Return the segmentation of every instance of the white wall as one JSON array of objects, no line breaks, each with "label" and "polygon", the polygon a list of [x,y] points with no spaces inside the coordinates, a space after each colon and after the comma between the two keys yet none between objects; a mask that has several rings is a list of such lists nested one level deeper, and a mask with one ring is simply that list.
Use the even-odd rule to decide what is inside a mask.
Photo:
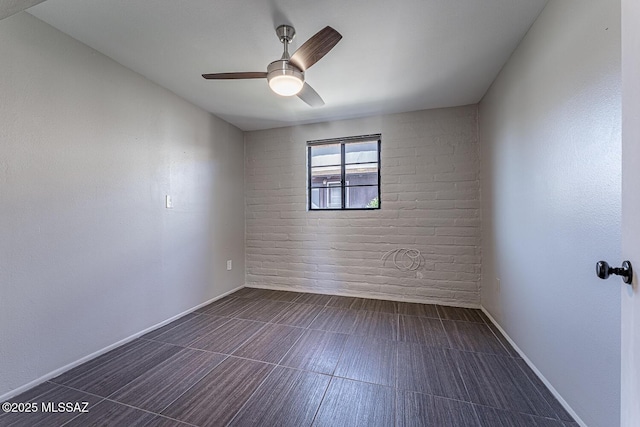
[{"label": "white wall", "polygon": [[[480,103],[479,119],[482,171],[483,262],[482,267],[482,303],[584,422],[591,427],[618,425],[620,420],[620,300],[618,283],[600,281],[595,275],[594,264],[601,259],[620,264],[621,161],[620,54],[620,4],[618,0],[563,1],[551,0]],[[496,277],[501,279],[500,291],[496,285]]]},{"label": "white wall", "polygon": [[[0,397],[13,390],[225,292],[244,284],[244,239],[243,200],[243,139],[242,132],[27,14],[22,13],[0,21],[0,351]],[[164,194],[173,195],[175,209],[164,209]],[[225,260],[234,260],[234,271],[225,270]]]},{"label": "white wall", "polygon": [[[423,111],[245,133],[246,231],[247,285],[305,291],[474,306],[479,306],[480,246],[479,191],[479,163],[477,143],[477,106]],[[306,141],[376,133],[382,133],[381,164],[381,209],[369,211],[307,211]],[[424,267],[415,272],[400,272],[389,263],[383,268],[380,258],[387,251],[402,247],[419,249],[425,256]]]},{"label": "white wall", "polygon": [[622,254],[624,259],[630,260],[635,270],[633,288],[623,284],[618,285],[622,291],[622,356],[621,425],[625,427],[636,427],[640,418],[640,289],[639,285],[640,249],[640,222],[637,217],[640,212],[640,194],[637,189],[640,178],[640,120],[640,82],[638,78],[640,74],[640,10],[640,3],[636,0],[622,0],[622,7],[622,129],[622,151],[623,155],[622,168],[623,173],[622,182]]}]

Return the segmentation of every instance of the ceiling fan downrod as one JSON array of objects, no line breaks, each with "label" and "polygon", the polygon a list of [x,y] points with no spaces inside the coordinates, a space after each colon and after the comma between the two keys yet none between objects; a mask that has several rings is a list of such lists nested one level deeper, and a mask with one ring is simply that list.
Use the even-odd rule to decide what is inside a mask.
[{"label": "ceiling fan downrod", "polygon": [[294,39],[295,35],[295,31],[294,27],[287,25],[281,25],[276,28],[276,33],[280,41],[280,42],[284,44],[284,51],[283,55],[281,59],[288,60],[290,57],[288,50],[288,46],[290,42]]},{"label": "ceiling fan downrod", "polygon": [[292,96],[298,94],[303,87],[304,81],[304,72],[289,62],[290,56],[288,50],[288,46],[295,35],[295,29],[287,25],[281,25],[276,28],[276,33],[279,39],[284,45],[284,51],[281,59],[274,61],[267,66],[267,78],[269,85],[274,92],[282,96]]}]

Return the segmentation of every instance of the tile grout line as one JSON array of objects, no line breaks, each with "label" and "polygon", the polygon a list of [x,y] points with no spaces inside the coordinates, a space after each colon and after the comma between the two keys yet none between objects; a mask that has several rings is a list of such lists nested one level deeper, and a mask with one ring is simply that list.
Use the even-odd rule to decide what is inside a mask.
[{"label": "tile grout line", "polygon": [[[562,423],[565,421],[559,419],[556,413],[548,402],[541,394],[535,385],[533,385],[534,393],[542,399],[552,410],[552,412],[556,418],[550,418],[538,413],[524,412],[509,408],[507,408],[474,402],[470,400],[467,402],[474,405],[474,409],[476,413],[477,418],[480,419],[479,415],[476,410],[475,406],[486,407],[511,413],[516,413],[546,419],[553,419]],[[474,352],[466,352],[477,356],[486,357],[488,356],[496,358],[500,362],[506,362],[513,361],[516,359],[498,354],[493,354]],[[465,388],[467,388],[465,377],[462,372],[456,357],[456,363],[460,372],[462,380],[465,385]],[[514,383],[517,389],[522,392],[521,386],[519,387],[520,383]],[[527,380],[531,385],[531,382],[527,376]],[[510,375],[508,380],[513,381]],[[530,395],[525,394],[526,398]],[[520,369],[518,365],[516,368]],[[526,376],[526,374],[522,373]]]},{"label": "tile grout line", "polygon": [[[62,386],[76,391],[77,391],[94,396],[101,398],[98,400],[94,406],[97,406],[106,400],[106,398],[98,395],[68,386]],[[75,417],[73,417],[59,426],[61,427],[70,423],[74,420],[77,419],[82,416],[82,413],[78,413]]]},{"label": "tile grout line", "polygon": [[[337,359],[336,363],[331,373],[330,376],[334,379],[337,368],[342,360],[342,358],[346,350],[347,344],[351,335],[352,334],[342,334],[347,336],[346,337],[343,344],[341,349],[340,354]],[[337,332],[326,331],[325,332],[331,333],[335,333]]]},{"label": "tile grout line", "polygon": [[[301,326],[289,324],[274,322],[272,321],[275,319],[279,316],[284,313],[284,310],[282,310],[274,317],[268,322],[266,323],[277,325],[281,325],[285,326],[296,327],[304,329],[309,329],[309,327],[317,317],[320,313],[322,311],[322,307],[320,307],[321,310],[317,313],[307,326]],[[290,304],[303,305],[313,307],[319,307],[316,305],[300,303],[292,303]]]},{"label": "tile grout line", "polygon": [[[440,324],[445,333],[449,346],[448,350],[454,350],[460,352],[466,353],[481,354],[485,354],[484,352],[480,352],[469,350],[462,350],[454,348],[451,342],[451,338],[444,327],[442,315],[441,311],[436,304],[436,311],[439,317],[437,318],[440,320]],[[344,334],[344,333],[321,329],[311,329],[310,326],[317,318],[322,312],[321,309],[317,315],[312,319],[304,329],[307,330],[317,330],[330,333],[337,333]],[[458,361],[454,360],[457,370],[461,377],[463,384],[468,396],[468,388],[466,382],[463,377],[461,373]],[[354,301],[348,308],[359,312],[364,311],[381,312],[378,310],[374,310],[356,309],[350,308],[358,301]],[[470,401],[461,400],[463,401],[460,401],[474,406],[474,414],[477,420],[479,420],[477,413],[475,409],[476,404]],[[335,370],[339,364],[342,359],[345,350],[344,345],[341,354],[335,367],[333,372],[335,373]],[[461,321],[482,324],[486,325],[486,321],[482,318],[482,322],[475,322],[470,320],[462,319],[457,319]],[[324,305],[314,304],[308,304],[318,306],[322,309],[329,307],[334,308],[340,308],[336,307],[328,306],[329,300]],[[397,370],[396,375],[395,381],[396,387],[396,395],[399,391]],[[400,328],[398,322],[397,342],[405,342],[400,340]],[[354,326],[352,326],[349,333],[347,333],[344,335],[350,336],[354,336]],[[440,346],[435,346],[418,342],[415,344],[438,348]],[[345,378],[345,379],[358,382],[367,383],[366,381],[362,381],[349,378]],[[291,350],[290,348],[289,350],[278,363],[278,366],[283,366],[279,364],[286,356]],[[303,369],[295,368],[290,368],[306,372],[316,372]],[[398,349],[396,349],[396,362],[399,363],[398,360],[399,360]],[[502,356],[494,353],[488,353],[486,354],[497,356]],[[439,397],[452,400],[458,400],[446,397],[440,396]],[[296,303],[294,299],[291,303],[297,304],[305,304],[298,302]],[[341,378],[343,377],[336,376],[332,374],[332,378]],[[430,318],[430,316],[422,316],[418,315],[419,318],[425,317]],[[504,348],[504,344],[498,340],[500,343],[502,348]],[[374,383],[368,383],[371,384],[380,386],[380,384]],[[295,298],[298,299],[305,295],[302,295]],[[398,314],[397,320],[399,323],[399,312]],[[318,408],[318,411],[322,403],[322,400]],[[491,331],[494,336],[495,336],[495,332]],[[301,338],[301,337],[295,342],[297,343]],[[275,319],[280,313],[274,317]],[[501,408],[496,408],[502,410]],[[315,422],[315,415],[314,420]],[[325,392],[326,395],[326,389]],[[324,401],[324,395],[323,398]],[[396,404],[397,407],[397,401]],[[316,414],[317,417],[317,411]]]},{"label": "tile grout line", "polygon": [[304,330],[303,331],[300,335],[284,354],[278,361],[275,366],[283,366],[279,364],[286,358],[286,357],[291,351],[296,344],[301,340],[305,333],[306,333],[307,329],[303,328],[299,328]]},{"label": "tile grout line", "polygon": [[[343,309],[338,307],[332,307],[328,305],[333,296],[323,304],[308,304],[297,301],[309,293],[301,293],[290,301],[267,298],[251,298],[233,297],[237,299],[245,299],[252,302],[249,306],[233,312],[231,316],[220,316],[213,313],[193,312],[193,319],[206,315],[226,319],[223,323],[185,346],[159,341],[155,337],[149,338],[138,337],[143,342],[155,342],[161,344],[181,347],[180,351],[161,362],[158,366],[166,364],[184,349],[188,349],[224,355],[224,358],[159,412],[150,411],[110,399],[116,393],[126,387],[146,372],[133,378],[117,390],[104,397],[51,380],[46,381],[55,386],[66,388],[101,398],[96,402],[96,406],[107,401],[135,409],[171,420],[180,421],[160,414],[173,404],[186,393],[198,384],[222,363],[232,357],[243,360],[254,361],[273,366],[264,379],[254,390],[244,403],[236,412],[226,425],[230,425],[244,409],[256,393],[273,374],[278,367],[296,370],[301,373],[313,373],[319,375],[328,375],[310,370],[285,366],[281,364],[308,331],[316,330],[325,333],[345,335],[346,339],[342,347],[336,363],[331,373],[329,381],[311,422],[315,423],[320,410],[330,387],[336,378],[384,387],[390,387],[385,385],[343,377],[335,375],[337,368],[343,360],[346,350],[346,345],[350,338],[360,336],[355,334],[356,327],[360,316],[356,316],[356,320],[351,326],[348,333],[334,331],[323,329],[312,329],[311,325],[323,312],[326,308]],[[405,391],[400,389],[399,378],[399,351],[400,343],[416,344],[433,348],[441,348],[452,356],[454,365],[465,389],[468,400],[451,399],[450,397],[431,395],[437,397],[466,403],[472,405],[476,422],[480,423],[480,417],[476,407],[485,407],[514,413],[534,416],[557,421],[564,425],[564,421],[527,374],[487,322],[486,318],[481,316],[481,322],[463,319],[444,319],[445,314],[439,305],[435,304],[436,311],[440,325],[445,334],[449,347],[435,346],[431,343],[401,341],[399,304],[395,302],[395,318],[393,324],[396,324],[395,339],[389,340],[397,343],[395,354],[395,373],[394,384],[395,398],[393,402],[394,418],[394,424],[398,425],[399,394]],[[516,368],[526,377],[526,383],[531,386],[538,397],[550,407],[555,418],[544,417],[540,415],[473,403],[470,398],[468,382],[462,374],[461,365],[462,361],[459,356],[465,353],[469,353],[477,355],[489,355],[511,361],[516,364]],[[268,324],[299,328],[304,330],[280,359],[276,363],[236,356],[232,354],[260,333]],[[481,324],[489,328],[493,337],[500,343],[500,348],[506,351],[507,355],[454,348],[451,335],[444,326],[444,320],[468,322]],[[218,330],[229,324],[233,319],[262,323],[264,324],[240,344],[234,348],[227,354],[190,347],[193,343]],[[318,313],[303,327],[277,323],[272,321],[295,305],[305,305],[319,307]],[[259,305],[259,301],[274,301],[288,305],[266,322],[235,317]],[[365,299],[360,298],[354,300],[347,309],[360,313],[367,312],[388,313],[380,310],[367,310],[363,308],[351,308],[361,302],[360,307],[364,306]],[[87,371],[84,375],[88,375],[104,365],[101,363]],[[185,322],[181,323],[158,335],[158,337],[170,332]],[[386,339],[376,335],[364,335],[369,338]],[[63,424],[65,425],[83,415],[79,414]],[[128,350],[117,357],[123,356],[138,348]],[[408,390],[411,392],[426,395],[431,394]],[[418,315],[418,319],[431,317]],[[36,398],[41,396],[46,393],[41,393]],[[103,363],[110,363],[111,359]]]},{"label": "tile grout line", "polygon": [[[161,410],[158,414],[164,416],[160,413],[166,410],[174,403],[183,396],[194,387],[201,382],[215,369],[221,364],[225,361],[232,357],[231,353],[227,354],[189,347],[184,347],[193,350],[206,351],[212,353],[222,354],[226,356],[221,362],[214,366],[211,370],[196,382],[189,387],[182,393]],[[243,345],[266,326],[268,323],[264,323],[260,328],[238,346],[231,350],[231,352],[235,351]],[[238,357],[236,358],[247,360],[252,360],[244,358]],[[263,363],[269,363],[265,362],[259,361]],[[191,343],[192,345],[195,341]],[[177,420],[181,422],[181,420]]]},{"label": "tile grout line", "polygon": [[129,408],[151,414],[157,417],[161,417],[189,425],[191,426],[198,427],[197,425],[166,416],[158,412],[151,411],[125,403],[113,400],[108,398],[104,398],[100,403],[104,403],[105,401],[113,403],[117,405],[125,406]]},{"label": "tile grout line", "polygon": [[[206,313],[195,311],[188,313],[168,324],[171,324],[178,320],[185,318],[183,317],[192,316],[194,318],[198,317]],[[147,333],[137,338],[147,340],[152,340],[156,337],[148,338],[143,338],[147,335],[151,334],[167,325],[165,325],[161,327]],[[176,328],[182,324],[188,321],[190,319],[188,319],[183,322],[179,323],[163,332],[156,336],[160,336]]]},{"label": "tile grout line", "polygon": [[[151,341],[146,341],[149,342],[155,343],[160,345],[158,349],[152,350],[151,354],[147,354],[147,358],[151,358],[157,350],[164,346],[168,347],[172,346],[173,347],[185,348],[184,347],[173,344],[163,342]],[[114,393],[115,391],[111,393],[107,396],[103,396],[84,390],[67,385],[59,383],[55,383],[53,384],[66,387],[83,392],[83,393],[97,396],[106,399]],[[148,370],[137,375],[133,375],[132,378],[119,388],[116,391],[121,389],[137,379],[153,368],[149,368]],[[171,358],[182,350],[178,350],[176,353],[161,361],[159,365],[163,364],[167,360]],[[94,368],[90,370],[87,374],[91,374],[95,369],[97,369],[102,365],[99,365]],[[124,353],[129,354],[129,351]]]},{"label": "tile grout line", "polygon": [[[400,346],[400,315],[398,312],[397,318],[398,326],[397,333],[396,356],[396,366],[395,389],[394,387],[395,395],[395,400],[394,398],[395,405],[394,422],[394,426],[399,427],[399,423],[398,416],[399,418],[398,407],[398,403],[400,392],[399,384],[400,368],[399,350]],[[398,309],[399,312],[399,306]]]},{"label": "tile grout line", "polygon": [[[161,414],[165,410],[197,384],[199,383],[217,367],[231,356],[227,355],[224,355],[225,357],[221,361],[214,366],[204,374],[195,382],[191,386],[187,387],[184,391],[169,403],[160,410],[158,412],[148,411],[167,418],[171,418]],[[115,392],[105,399],[128,406],[134,407],[138,409],[144,410],[146,409],[136,407],[110,398]],[[204,350],[194,349],[185,347],[185,349],[202,351],[206,351]],[[218,354],[223,354],[219,353],[215,353]]]},{"label": "tile grout line", "polygon": [[[227,354],[228,356],[232,356],[234,352],[244,345],[267,326],[269,323],[243,319],[235,319],[238,320],[246,321],[250,322],[263,323],[263,325],[241,343],[237,346],[231,349],[228,353],[224,353],[212,351],[204,349],[200,349],[193,347],[185,347],[191,349],[204,351],[208,351],[212,353]],[[243,358],[249,360],[254,360],[252,359]],[[263,363],[269,363],[268,361]],[[191,343],[192,345],[195,341]],[[238,357],[241,358],[243,357]]]},{"label": "tile grout line", "polygon": [[396,325],[395,354],[395,368],[394,395],[394,426],[397,427],[399,423],[398,418],[399,414],[398,407],[399,383],[400,367],[399,353],[400,331],[400,313],[399,315],[400,307],[396,302],[395,307],[396,311],[395,315],[396,317],[395,321]]},{"label": "tile grout line", "polygon": [[320,409],[321,408],[330,387],[336,377],[332,376],[331,376],[326,388],[325,389],[321,400],[320,401],[312,419],[309,427],[313,426],[319,413]]},{"label": "tile grout line", "polygon": [[[515,362],[517,368],[524,376],[529,383],[533,388],[538,395],[551,409],[556,418],[554,418],[564,425],[565,421],[561,419],[559,414],[552,405],[539,390],[537,385],[529,378],[529,376],[520,365],[519,363]],[[548,389],[546,390],[550,393]]]},{"label": "tile grout line", "polygon": [[[468,401],[466,402],[473,405],[473,402],[471,400],[471,395],[469,392],[469,387],[462,372],[460,365],[459,355],[455,354],[452,354],[453,358],[453,362],[462,383],[464,387]],[[450,347],[452,347],[448,350],[453,350],[453,341],[450,336],[448,332],[444,326],[443,319],[438,306],[436,306],[437,311],[440,317],[440,322],[442,329],[444,332]],[[478,426],[481,426],[480,420],[475,407],[471,406]]]},{"label": "tile grout line", "polygon": [[[268,362],[242,357],[235,356],[228,353],[225,358],[219,363],[210,370],[210,371],[182,393],[175,399],[160,411],[157,415],[158,415],[174,420],[192,425],[195,425],[190,423],[177,419],[172,418],[162,414],[162,412],[169,408],[169,407],[190,390],[198,384],[203,381],[205,377],[209,375],[215,369],[228,359],[233,358],[253,362],[258,362],[264,364],[273,366],[272,370],[267,374],[265,378],[247,400],[248,401],[258,388],[262,385],[275,369],[278,365]],[[228,422],[230,423],[240,411],[244,405],[236,412],[233,418]],[[200,351],[206,351],[205,349]]]},{"label": "tile grout line", "polygon": [[468,399],[467,403],[471,404],[473,413],[475,418],[475,420],[478,424],[478,426],[482,426],[479,415],[477,411],[475,402],[471,401],[471,395],[469,391],[469,387],[467,383],[467,379],[465,377],[462,372],[461,365],[460,367],[461,361],[459,355],[455,355],[454,359],[453,361],[462,382]]},{"label": "tile grout line", "polygon": [[[487,326],[494,336],[502,346],[507,352],[509,358],[516,360],[516,364],[518,369],[523,373],[527,380],[533,387],[533,388],[542,399],[543,401],[547,403],[552,410],[556,418],[554,418],[564,425],[565,420],[561,419],[559,413],[554,409],[552,405],[539,390],[537,385],[533,383],[529,376],[520,365],[517,361],[518,359],[523,360],[520,358],[511,356],[511,354],[504,343],[499,338],[496,333],[491,326],[495,326],[489,322],[491,321],[487,318],[483,318]],[[505,338],[504,336],[501,338]]]},{"label": "tile grout line", "polygon": [[[217,316],[207,315],[205,316],[210,318],[213,317],[224,320],[224,322],[214,328],[206,333],[183,345],[181,345],[169,342],[156,340],[152,339],[154,341],[177,346],[187,348],[192,344],[219,329],[227,324],[231,321],[231,318],[226,317],[222,316]],[[165,334],[163,332],[160,336]],[[176,326],[179,327],[180,325]],[[170,331],[165,331],[168,332]]]},{"label": "tile grout line", "polygon": [[[64,383],[55,381],[56,379],[65,375],[72,371],[72,370],[80,367],[86,364],[96,360],[100,357],[105,356],[111,352],[118,350],[127,345],[135,346],[136,341],[140,340],[140,337],[133,340],[120,346],[115,348],[104,354],[88,361],[69,370],[47,381],[57,385],[67,386],[65,387],[73,388]],[[111,359],[95,366],[87,371],[82,375],[88,375],[90,374],[100,367],[109,362],[113,360]],[[122,357],[131,353],[135,349],[129,349],[116,357]],[[152,340],[142,340],[141,345],[145,342],[149,343]],[[160,344],[167,344],[165,343],[156,341],[152,341]]]},{"label": "tile grout line", "polygon": [[311,325],[317,318],[322,312],[324,309],[326,305],[324,306],[320,306],[320,310],[318,312],[313,318],[306,326],[305,329],[307,330],[311,330],[310,327]]},{"label": "tile grout line", "polygon": [[262,386],[270,377],[276,369],[277,369],[278,365],[274,365],[270,372],[269,372],[261,382],[253,391],[250,396],[246,399],[242,406],[240,407],[229,421],[229,422],[224,425],[226,426],[230,426],[233,421],[234,421],[251,399],[257,392]]},{"label": "tile grout line", "polygon": [[[164,365],[169,363],[181,353],[185,350],[189,350],[206,351],[204,350],[191,348],[187,346],[182,346],[174,344],[158,341],[154,341],[162,344],[180,347],[180,350],[166,359],[146,371],[135,377],[123,385],[119,388],[115,390],[104,398],[111,400],[110,398],[121,390],[130,385],[134,381],[154,369],[162,367]],[[220,327],[228,323],[224,322]],[[213,367],[218,366],[218,363]],[[214,329],[216,331],[219,327]],[[214,353],[213,351],[209,353]]]},{"label": "tile grout line", "polygon": [[491,327],[493,325],[490,325],[485,322],[485,324],[490,331],[494,337],[499,343],[504,350],[505,350],[508,357],[513,358],[513,356],[511,356],[511,352],[509,350],[506,346]]}]

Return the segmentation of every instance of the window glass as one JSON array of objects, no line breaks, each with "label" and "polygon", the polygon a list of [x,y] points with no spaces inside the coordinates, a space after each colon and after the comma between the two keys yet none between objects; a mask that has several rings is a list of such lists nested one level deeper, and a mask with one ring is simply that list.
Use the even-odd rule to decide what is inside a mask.
[{"label": "window glass", "polygon": [[337,181],[339,185],[341,182],[341,166],[331,166],[329,167],[313,167],[311,171],[311,187],[326,187],[332,183]]},{"label": "window glass", "polygon": [[378,162],[378,144],[377,140],[372,142],[354,143],[345,144],[345,164],[356,163]]},{"label": "window glass", "polygon": [[380,135],[366,137],[351,137],[343,140],[312,142],[308,143],[308,194],[310,210],[365,209],[380,209]]},{"label": "window glass", "polygon": [[345,203],[347,204],[347,208],[357,209],[374,208],[378,208],[378,186],[360,186],[358,187],[346,187],[346,198]]},{"label": "window glass", "polygon": [[328,144],[324,145],[312,146],[310,147],[311,155],[311,161],[310,165],[313,167],[318,166],[337,165],[341,165],[341,144]]},{"label": "window glass", "polygon": [[346,181],[345,185],[378,185],[378,163],[365,163],[363,164],[357,164],[345,165],[345,177]]}]

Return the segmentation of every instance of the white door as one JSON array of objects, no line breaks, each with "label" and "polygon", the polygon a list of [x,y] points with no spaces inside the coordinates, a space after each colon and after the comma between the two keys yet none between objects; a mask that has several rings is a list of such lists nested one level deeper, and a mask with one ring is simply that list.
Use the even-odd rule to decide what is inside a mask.
[{"label": "white door", "polygon": [[640,425],[640,290],[638,276],[640,272],[640,24],[640,0],[622,0],[622,149],[622,258],[630,260],[634,269],[633,287],[623,284],[618,285],[622,288],[621,339],[621,424],[625,427],[636,427]]}]

